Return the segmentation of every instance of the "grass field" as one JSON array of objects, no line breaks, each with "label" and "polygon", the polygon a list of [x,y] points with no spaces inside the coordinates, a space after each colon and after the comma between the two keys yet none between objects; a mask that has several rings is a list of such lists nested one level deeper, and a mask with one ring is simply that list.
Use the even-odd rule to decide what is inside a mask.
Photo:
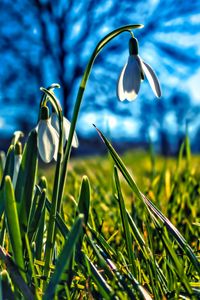
[{"label": "grass field", "polygon": [[[191,156],[188,139],[183,142],[178,157],[168,158],[154,155],[153,151],[130,151],[119,157],[105,137],[101,135],[108,150],[103,157],[80,158],[71,160],[66,183],[63,202],[55,217],[55,231],[53,235],[52,254],[50,265],[46,267],[46,255],[48,247],[49,213],[51,205],[55,167],[45,168],[39,167],[39,172],[30,186],[30,176],[19,171],[17,185],[14,190],[9,176],[11,151],[7,155],[7,165],[1,169],[0,209],[1,215],[0,255],[1,263],[0,290],[0,299],[164,299],[200,299],[200,285],[199,281],[200,267],[199,259],[200,243],[200,214],[199,205],[200,187],[199,156]],[[21,165],[25,166],[29,161],[25,159]],[[29,208],[25,210],[30,196]],[[19,184],[26,181],[25,185]],[[31,188],[33,193],[29,194]]]}]

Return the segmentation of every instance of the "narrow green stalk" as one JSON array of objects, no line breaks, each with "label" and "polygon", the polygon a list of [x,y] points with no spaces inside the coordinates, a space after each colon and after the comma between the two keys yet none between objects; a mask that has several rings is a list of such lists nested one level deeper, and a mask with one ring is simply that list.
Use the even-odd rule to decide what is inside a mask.
[{"label": "narrow green stalk", "polygon": [[47,287],[45,294],[43,298],[45,300],[50,299],[54,299],[54,295],[57,287],[64,272],[66,273],[68,270],[70,263],[71,258],[73,254],[73,250],[74,250],[77,244],[77,243],[81,237],[82,233],[83,220],[84,216],[81,214],[79,214],[75,222],[74,223],[72,228],[66,240],[62,250],[57,260],[54,272]]},{"label": "narrow green stalk", "polygon": [[19,219],[14,191],[10,176],[6,176],[5,179],[4,193],[5,209],[6,222],[7,226],[7,230],[9,234],[9,238],[10,244],[12,248],[12,256],[13,254],[15,264],[16,264],[19,271],[25,282],[27,281],[26,275],[25,272],[25,266],[23,254],[23,249],[22,240],[21,236]]},{"label": "narrow green stalk", "polygon": [[98,287],[99,290],[104,299],[108,300],[113,299],[118,299],[115,294],[115,293],[112,288],[108,284],[102,275],[98,270],[94,264],[92,262],[87,255],[81,252],[82,256],[82,264],[85,268],[86,267],[88,274],[91,276]]},{"label": "narrow green stalk", "polygon": [[52,199],[52,204],[49,218],[49,222],[47,234],[47,238],[45,252],[45,259],[44,276],[47,277],[49,276],[50,269],[50,265],[52,257],[54,244],[55,228],[56,217],[58,198],[58,188],[60,176],[61,155],[60,152],[59,154],[58,152],[58,156],[54,180],[54,185]]},{"label": "narrow green stalk", "polygon": [[33,258],[30,245],[29,241],[28,236],[29,235],[25,234],[25,240],[28,256],[30,269],[31,269],[32,276],[35,288],[35,298],[36,300],[40,300],[41,298],[39,294],[38,286],[39,288],[38,282],[35,271],[34,261]]},{"label": "narrow green stalk", "polygon": [[45,259],[44,276],[48,278],[50,271],[50,265],[52,257],[54,244],[55,236],[55,229],[56,215],[58,204],[58,194],[59,190],[60,178],[61,165],[63,153],[63,119],[62,110],[60,106],[58,101],[52,92],[44,88],[40,89],[47,94],[51,103],[56,110],[58,115],[59,121],[59,144],[57,158],[56,169],[55,173],[53,190],[52,201],[51,209],[49,218],[49,222],[47,234],[47,238],[45,252]]},{"label": "narrow green stalk", "polygon": [[72,146],[72,141],[79,112],[83,96],[90,73],[94,62],[98,54],[109,41],[121,33],[125,31],[130,31],[131,29],[138,28],[142,27],[142,25],[128,25],[117,29],[110,33],[99,42],[92,54],[82,78],[82,80],[78,92],[73,114],[68,140],[62,164],[62,168],[61,170],[62,152],[63,147],[61,147],[63,131],[62,116],[60,115],[61,111],[57,101],[53,93],[49,90],[41,88],[49,97],[51,102],[56,109],[59,115],[60,136],[59,145],[58,155],[56,168],[54,185],[49,225],[47,236],[47,241],[45,253],[45,261],[44,276],[48,277],[49,273],[49,266],[51,261],[54,243],[56,211],[60,211],[61,206],[61,202],[63,194],[65,181],[67,172],[67,168]]},{"label": "narrow green stalk", "polygon": [[131,29],[141,28],[144,26],[139,24],[138,24],[136,25],[129,25],[121,27],[113,31],[107,35],[98,43],[91,56],[89,61],[82,78],[78,92],[74,108],[69,135],[67,143],[66,150],[64,154],[63,163],[61,174],[60,184],[59,191],[59,201],[58,210],[60,210],[62,197],[63,195],[65,181],[66,179],[68,163],[71,151],[73,137],[79,112],[84,93],[86,86],[92,67],[97,56],[106,44],[111,40],[121,33],[126,31],[130,32]]},{"label": "narrow green stalk", "polygon": [[[48,101],[49,100],[52,101],[49,99],[48,99],[48,95],[44,92],[41,98],[40,105],[40,109],[44,104],[45,106]],[[55,89],[56,88],[60,88],[60,85],[56,83],[54,83],[52,84],[44,90],[46,90],[51,91]],[[40,119],[40,110],[38,116],[38,122]],[[51,102],[51,103],[55,109],[55,104]],[[42,87],[40,88],[43,92],[44,91]],[[56,110],[57,112],[57,109]]]},{"label": "narrow green stalk", "polygon": [[19,271],[18,267],[16,265],[13,261],[11,257],[6,251],[5,249],[0,246],[0,260],[5,264],[6,268],[8,271],[11,279],[15,287],[17,287],[17,289],[20,289],[23,295],[21,298],[31,300],[35,300],[35,298],[31,290],[24,280],[22,276]]},{"label": "narrow green stalk", "polygon": [[121,217],[123,228],[123,230],[125,235],[125,239],[128,257],[129,260],[131,273],[132,273],[135,278],[137,274],[133,249],[132,240],[129,227],[128,219],[127,215],[124,201],[121,190],[119,178],[116,165],[115,167],[114,165],[114,176],[116,185],[117,193],[117,199],[119,204]]}]

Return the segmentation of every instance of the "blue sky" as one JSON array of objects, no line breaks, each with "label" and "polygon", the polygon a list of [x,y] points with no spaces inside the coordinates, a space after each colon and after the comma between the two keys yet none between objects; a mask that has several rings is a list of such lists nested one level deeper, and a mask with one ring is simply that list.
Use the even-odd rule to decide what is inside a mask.
[{"label": "blue sky", "polygon": [[24,0],[20,1],[3,0],[1,4],[0,35],[1,40],[0,49],[1,76],[0,91],[0,136],[9,138],[14,130],[21,130],[31,129],[37,121],[38,107],[41,95],[39,88],[57,82],[61,84],[61,89],[58,93],[61,103],[67,104],[66,113],[70,120],[78,86],[86,64],[97,42],[110,31],[122,25],[133,23],[143,23],[145,27],[134,32],[140,44],[140,56],[152,66],[159,78],[163,93],[162,102],[158,102],[151,91],[147,82],[142,83],[140,93],[137,100],[132,103],[120,103],[116,97],[116,83],[121,70],[128,57],[128,46],[129,34],[125,33],[113,40],[100,54],[95,63],[89,80],[77,126],[77,134],[82,137],[94,136],[96,133],[92,126],[93,122],[113,139],[122,139],[138,141],[144,141],[150,133],[155,143],[159,143],[161,133],[165,130],[170,143],[184,134],[186,118],[190,118],[190,126],[191,136],[195,137],[200,127],[198,114],[200,109],[200,87],[199,83],[200,73],[199,59],[200,55],[200,6],[199,1],[190,2],[186,1],[159,0],[139,1],[122,1],[118,2],[113,0],[101,1],[76,1],[69,2],[59,0],[55,7],[49,0],[31,1]]}]

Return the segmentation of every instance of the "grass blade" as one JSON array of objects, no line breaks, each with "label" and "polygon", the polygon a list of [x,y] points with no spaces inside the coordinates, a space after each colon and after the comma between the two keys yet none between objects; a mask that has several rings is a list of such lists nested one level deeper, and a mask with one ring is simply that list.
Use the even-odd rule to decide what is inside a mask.
[{"label": "grass blade", "polygon": [[[8,175],[12,178],[13,177],[14,167],[14,147],[15,146],[11,145],[8,150],[6,158],[5,165],[3,172],[0,188],[0,218],[1,218],[4,211],[4,195],[3,188],[5,180],[5,176]],[[3,167],[3,160],[2,162],[2,169]]]},{"label": "grass blade", "polygon": [[11,281],[10,277],[7,271],[5,270],[3,270],[0,274],[0,300],[7,299],[11,300],[15,300],[15,296],[12,288]]},{"label": "grass blade", "polygon": [[19,288],[23,294],[26,300],[34,300],[34,297],[31,291],[21,275],[18,268],[14,263],[9,254],[0,246],[0,258],[5,264],[11,278],[13,283],[15,284],[15,286]]},{"label": "grass blade", "polygon": [[83,176],[81,186],[79,198],[78,203],[78,212],[84,215],[84,221],[85,225],[87,225],[89,213],[90,203],[90,184],[88,179],[87,176]]},{"label": "grass blade", "polygon": [[110,246],[110,245],[105,239],[102,234],[97,231],[95,231],[88,223],[88,227],[93,237],[97,240],[98,244],[100,244],[103,249],[107,254],[110,253],[115,256],[116,260],[117,258],[117,254],[114,248]]},{"label": "grass blade", "polygon": [[55,270],[46,289],[44,297],[43,300],[53,299],[57,284],[58,284],[63,273],[64,272],[66,272],[69,266],[69,263],[73,253],[73,251],[78,241],[81,236],[83,221],[83,215],[79,215],[72,228],[70,232],[63,248],[60,254],[56,263]]},{"label": "grass blade", "polygon": [[174,264],[173,269],[176,273],[183,284],[190,297],[192,296],[192,290],[188,281],[187,277],[185,276],[182,264],[180,262],[178,257],[169,240],[166,235],[164,230],[159,226],[158,228],[157,226],[158,232],[162,241]]},{"label": "grass blade", "polygon": [[45,216],[46,211],[45,206],[43,210],[44,211],[42,211],[38,227],[37,233],[35,239],[35,247],[36,245],[35,253],[35,257],[37,260],[41,260],[42,256],[43,247],[44,239],[45,222]]},{"label": "grass blade", "polygon": [[6,158],[5,160],[5,153],[2,151],[0,151],[0,184],[3,176],[4,169],[5,163]]},{"label": "grass blade", "polygon": [[7,223],[7,228],[9,236],[13,254],[15,263],[18,267],[22,277],[26,282],[26,277],[24,271],[25,271],[22,244],[21,234],[20,229],[18,216],[17,209],[14,192],[10,176],[6,176],[5,179],[4,192],[5,208],[5,212]]},{"label": "grass blade", "polygon": [[85,265],[88,271],[88,272],[93,279],[97,285],[101,294],[104,297],[102,298],[108,300],[113,299],[117,299],[112,289],[107,283],[103,277],[99,272],[95,266],[92,262],[88,257],[89,256],[85,255],[82,253],[83,254],[82,257],[83,265]]},{"label": "grass blade", "polygon": [[[79,197],[77,209],[79,213],[84,215],[84,224],[86,227],[88,220],[90,204],[90,185],[87,176],[83,176],[81,185]],[[80,240],[79,238],[78,247],[77,245],[78,253],[81,249],[82,241],[83,241],[84,233],[82,229],[82,232]]]},{"label": "grass blade", "polygon": [[39,287],[37,278],[36,277],[35,268],[33,260],[32,252],[31,251],[30,244],[28,239],[28,235],[26,233],[25,236],[25,240],[28,256],[29,262],[29,266],[31,270],[31,276],[32,274],[35,290],[35,298],[38,300],[42,299],[41,298],[39,295],[39,292],[38,287]]},{"label": "grass blade", "polygon": [[38,201],[37,206],[35,210],[34,215],[33,214],[32,219],[28,225],[28,233],[30,240],[36,235],[39,227],[38,226],[39,223],[42,215],[45,208],[46,190],[47,189],[44,189],[41,194],[38,198]]},{"label": "grass blade", "polygon": [[0,190],[2,189],[4,184],[5,176],[8,175],[12,178],[13,177],[14,167],[14,147],[15,146],[11,145],[8,150],[7,152],[5,165],[3,174],[1,183]]},{"label": "grass blade", "polygon": [[195,268],[198,272],[200,275],[200,264],[197,258],[192,249],[185,239],[178,230],[170,221],[168,218],[163,215],[161,211],[159,211],[155,205],[144,195],[142,194],[143,199],[149,209],[153,215],[157,217],[160,221],[162,221],[168,230],[173,236],[182,249],[190,259],[191,262]]},{"label": "grass blade", "polygon": [[180,246],[184,251],[190,259],[190,260],[197,271],[200,273],[200,264],[197,258],[192,249],[188,244],[184,238],[180,233],[176,227],[172,224],[148,198],[141,193],[134,180],[131,176],[123,162],[110,143],[106,138],[101,132],[100,130],[95,127],[97,130],[101,138],[105,144],[118,168],[121,172],[131,189],[133,190],[138,198],[145,203],[146,206],[152,213],[155,216],[161,221],[162,221],[173,236]]},{"label": "grass blade", "polygon": [[18,176],[15,193],[16,197],[16,201],[20,204],[20,225],[22,232],[26,232],[27,230],[28,221],[31,207],[34,189],[37,171],[38,162],[37,153],[37,134],[35,130],[30,133],[27,143],[24,148],[23,154]]},{"label": "grass blade", "polygon": [[[57,226],[64,238],[66,238],[67,234],[68,236],[69,230],[59,213],[57,211],[56,216],[56,224]],[[51,202],[46,198],[45,204],[48,211],[50,212],[51,208]]]},{"label": "grass blade", "polygon": [[0,189],[0,220],[1,220],[3,212],[4,212],[4,194],[3,189]]},{"label": "grass blade", "polygon": [[134,276],[136,276],[136,270],[135,261],[134,257],[133,250],[132,240],[129,227],[129,224],[126,211],[124,200],[122,194],[120,185],[119,178],[116,166],[114,168],[114,175],[117,192],[117,199],[119,204],[121,217],[123,228],[124,233],[125,235],[125,239],[126,245],[131,271]]}]

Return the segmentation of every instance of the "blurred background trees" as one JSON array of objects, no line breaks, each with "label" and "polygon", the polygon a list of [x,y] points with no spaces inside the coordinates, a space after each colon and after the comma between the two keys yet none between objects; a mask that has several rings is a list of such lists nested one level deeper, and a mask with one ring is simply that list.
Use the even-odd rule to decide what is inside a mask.
[{"label": "blurred background trees", "polygon": [[[96,61],[90,78],[77,127],[77,134],[83,138],[92,137],[96,135],[91,123],[94,123],[113,139],[118,140],[122,139],[139,144],[144,144],[150,136],[158,150],[172,152],[176,151],[185,130],[185,122],[189,119],[189,128],[191,136],[195,140],[200,129],[200,124],[198,115],[200,104],[199,94],[200,90],[199,82],[200,72],[199,60],[200,52],[200,3],[196,0],[192,2],[186,1],[158,0],[134,1],[128,0],[124,1],[108,0],[91,1],[41,0],[1,0],[0,5],[1,16],[0,21],[0,106],[0,138],[10,138],[13,130],[29,131],[37,122],[38,106],[41,95],[39,86],[47,86],[54,82],[58,82],[62,86],[57,94],[62,103],[65,115],[70,119],[79,83],[90,55],[98,41],[109,32],[117,27],[132,23],[143,23],[145,27],[134,32],[139,41],[141,57],[153,67],[159,77],[163,92],[162,100],[156,100],[146,81],[142,84],[140,93],[136,101],[132,103],[120,103],[116,97],[116,83],[120,72],[128,56],[128,46],[129,34],[125,33],[113,40],[100,54]],[[193,140],[193,149],[200,151],[200,146]]]}]

